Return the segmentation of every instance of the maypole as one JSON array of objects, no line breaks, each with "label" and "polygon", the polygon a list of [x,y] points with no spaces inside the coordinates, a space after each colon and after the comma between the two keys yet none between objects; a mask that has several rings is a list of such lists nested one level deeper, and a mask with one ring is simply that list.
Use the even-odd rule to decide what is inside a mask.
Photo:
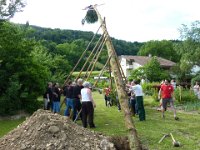
[{"label": "maypole", "polygon": [[85,20],[83,20],[83,23],[86,19],[86,22],[91,23],[95,23],[98,19],[102,25],[101,27],[107,38],[105,42],[108,51],[108,55],[110,59],[110,64],[112,72],[115,82],[118,95],[120,104],[123,112],[124,114],[126,128],[127,128],[129,132],[129,136],[130,149],[138,150],[142,150],[142,146],[137,134],[137,131],[135,127],[134,122],[132,118],[131,113],[128,106],[128,99],[127,94],[125,90],[125,86],[124,81],[121,74],[120,69],[118,65],[119,64],[117,56],[113,45],[110,37],[107,30],[105,22],[105,18],[104,21],[101,17],[101,16],[96,7],[98,5],[91,5],[85,8],[89,10],[88,11],[86,15]]}]

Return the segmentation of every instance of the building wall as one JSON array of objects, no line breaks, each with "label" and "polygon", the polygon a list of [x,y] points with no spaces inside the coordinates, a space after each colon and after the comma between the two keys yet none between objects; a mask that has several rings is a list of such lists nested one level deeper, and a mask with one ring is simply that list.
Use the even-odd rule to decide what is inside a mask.
[{"label": "building wall", "polygon": [[133,70],[137,69],[137,68],[141,67],[141,65],[137,63],[133,62],[131,65],[125,58],[122,57],[120,63],[121,66],[124,73],[125,77],[129,77],[130,76],[130,72]]},{"label": "building wall", "polygon": [[122,57],[121,60],[120,64],[124,73],[125,77],[127,77],[127,72],[126,67],[127,63],[126,59]]}]

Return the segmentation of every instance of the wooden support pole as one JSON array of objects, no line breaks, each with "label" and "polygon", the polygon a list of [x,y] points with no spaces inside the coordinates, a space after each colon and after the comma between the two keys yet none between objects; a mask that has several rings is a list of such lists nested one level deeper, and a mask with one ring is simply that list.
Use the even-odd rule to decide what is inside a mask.
[{"label": "wooden support pole", "polygon": [[106,41],[106,45],[108,52],[108,56],[111,57],[110,62],[111,67],[115,82],[118,95],[120,104],[123,112],[124,113],[125,123],[126,126],[129,132],[129,137],[130,149],[138,150],[142,150],[142,146],[137,134],[136,128],[135,127],[134,122],[132,118],[131,113],[128,106],[128,99],[126,91],[125,91],[123,79],[120,72],[120,69],[116,60],[116,53],[110,37],[107,31],[105,23],[105,20],[102,19],[95,5],[93,7],[97,14],[99,20],[102,25],[102,27],[101,27],[103,31],[108,36]]}]

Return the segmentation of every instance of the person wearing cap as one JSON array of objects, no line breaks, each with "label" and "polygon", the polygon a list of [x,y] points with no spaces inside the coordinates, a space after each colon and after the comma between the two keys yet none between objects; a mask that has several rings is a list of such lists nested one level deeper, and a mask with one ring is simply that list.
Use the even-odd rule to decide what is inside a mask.
[{"label": "person wearing cap", "polygon": [[[93,119],[94,121],[94,109],[96,106],[95,102],[94,101],[92,96],[91,85],[89,82],[85,81],[83,84],[83,87],[85,87],[81,89],[81,93],[82,109],[82,123],[84,128],[87,128],[87,124],[89,124],[90,128],[95,128],[95,125]],[[88,123],[87,121],[88,119]]]}]

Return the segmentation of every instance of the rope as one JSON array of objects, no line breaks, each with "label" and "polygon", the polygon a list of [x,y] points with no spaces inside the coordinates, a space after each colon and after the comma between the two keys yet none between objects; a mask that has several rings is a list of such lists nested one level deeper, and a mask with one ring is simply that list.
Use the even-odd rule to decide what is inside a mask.
[{"label": "rope", "polygon": [[93,36],[89,43],[84,51],[76,64],[68,76],[64,83],[65,84],[66,84],[74,71],[77,67],[83,57],[88,49],[89,49],[89,47],[93,41],[95,37],[99,31],[102,25],[103,24],[101,24],[96,32]]}]

